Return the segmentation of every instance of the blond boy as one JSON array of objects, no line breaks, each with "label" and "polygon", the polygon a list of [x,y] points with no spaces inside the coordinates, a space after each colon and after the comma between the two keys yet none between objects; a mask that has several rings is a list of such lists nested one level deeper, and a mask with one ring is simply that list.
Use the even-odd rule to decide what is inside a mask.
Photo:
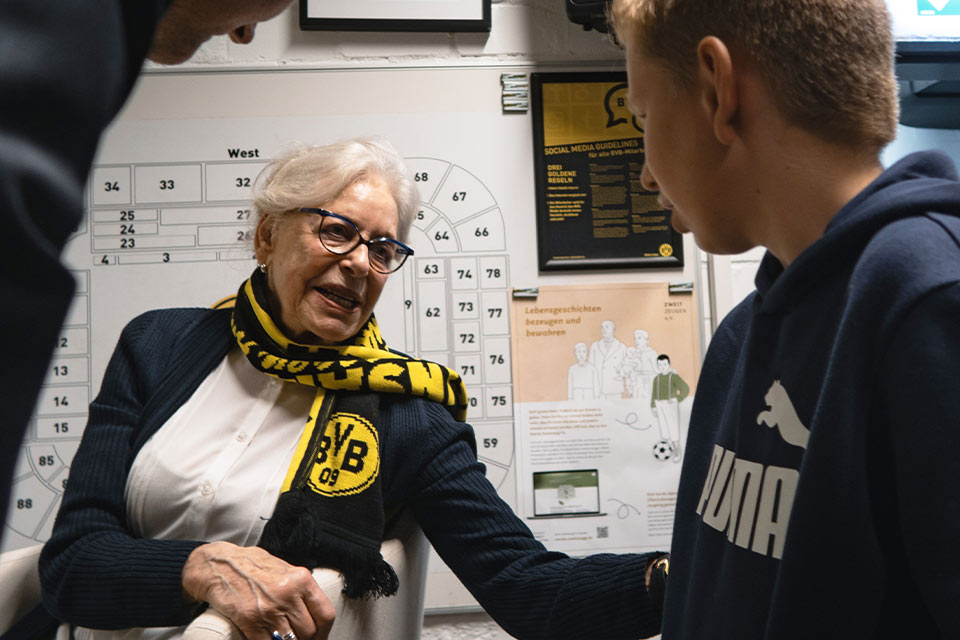
[{"label": "blond boy", "polygon": [[698,382],[679,491],[663,626],[664,639],[954,638],[960,629],[960,498],[960,397],[955,388],[960,375],[960,191],[953,163],[938,153],[915,154],[884,170],[878,153],[896,135],[897,101],[890,20],[883,0],[613,0],[612,19],[627,56],[629,104],[645,130],[644,183],[672,213],[673,225],[711,253],[737,253],[758,245],[768,248],[756,279],[757,289],[727,316],[713,338]]}]

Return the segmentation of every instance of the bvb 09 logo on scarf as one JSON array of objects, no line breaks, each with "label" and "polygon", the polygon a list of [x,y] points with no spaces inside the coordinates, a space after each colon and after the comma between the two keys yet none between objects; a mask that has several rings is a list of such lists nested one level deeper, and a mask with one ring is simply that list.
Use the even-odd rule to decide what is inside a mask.
[{"label": "bvb 09 logo on scarf", "polygon": [[360,493],[373,483],[378,474],[380,461],[379,454],[378,435],[372,424],[361,416],[350,413],[335,413],[329,418],[324,435],[320,439],[318,452],[314,464],[311,469],[308,481],[314,491],[327,496],[340,496]]}]

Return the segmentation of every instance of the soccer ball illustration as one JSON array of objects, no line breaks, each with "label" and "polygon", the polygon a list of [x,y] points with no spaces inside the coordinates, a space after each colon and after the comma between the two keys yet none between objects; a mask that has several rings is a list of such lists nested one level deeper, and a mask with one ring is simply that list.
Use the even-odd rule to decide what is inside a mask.
[{"label": "soccer ball illustration", "polygon": [[653,445],[653,452],[654,456],[657,460],[664,461],[670,460],[673,455],[673,450],[669,441],[665,440],[660,440]]}]

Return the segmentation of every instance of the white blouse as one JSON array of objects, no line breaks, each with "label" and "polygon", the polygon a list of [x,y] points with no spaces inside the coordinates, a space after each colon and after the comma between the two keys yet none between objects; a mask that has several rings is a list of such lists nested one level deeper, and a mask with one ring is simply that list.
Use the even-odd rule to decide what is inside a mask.
[{"label": "white blouse", "polygon": [[[133,536],[148,538],[226,541],[243,546],[254,546],[271,516],[315,394],[315,388],[280,381],[255,369],[237,347],[206,378],[193,394],[143,446],[131,466],[126,485],[127,524]],[[177,638],[184,628],[111,631],[76,630],[78,639]]]}]

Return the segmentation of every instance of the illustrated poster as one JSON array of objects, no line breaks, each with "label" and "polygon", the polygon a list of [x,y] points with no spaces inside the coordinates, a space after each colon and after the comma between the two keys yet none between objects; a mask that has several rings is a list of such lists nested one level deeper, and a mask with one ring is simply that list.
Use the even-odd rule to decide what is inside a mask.
[{"label": "illustrated poster", "polygon": [[595,286],[540,286],[536,299],[513,299],[511,312],[516,431],[518,439],[518,490],[520,514],[545,546],[575,555],[599,552],[628,552],[669,548],[679,473],[699,367],[696,301],[691,293],[670,293],[666,282]]}]

